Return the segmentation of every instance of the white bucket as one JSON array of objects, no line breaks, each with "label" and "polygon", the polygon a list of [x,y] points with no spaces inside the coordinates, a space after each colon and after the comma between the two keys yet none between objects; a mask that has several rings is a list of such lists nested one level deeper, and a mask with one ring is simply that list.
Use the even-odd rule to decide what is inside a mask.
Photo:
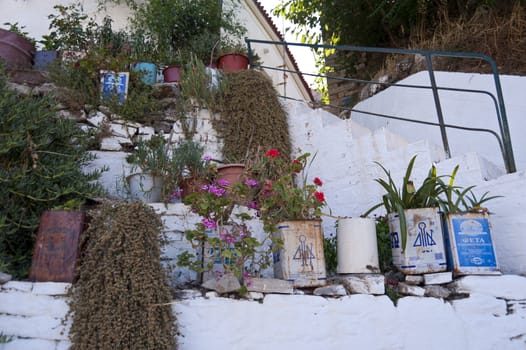
[{"label": "white bucket", "polygon": [[163,182],[163,178],[158,176],[153,176],[149,174],[137,173],[137,174],[128,175],[127,179],[131,198],[134,200],[139,200],[146,203],[159,202],[161,201],[162,193]]},{"label": "white bucket", "polygon": [[338,220],[337,229],[337,260],[338,264],[337,269],[338,274],[357,273],[380,273],[378,255],[376,229],[375,220],[367,218],[345,218]]}]

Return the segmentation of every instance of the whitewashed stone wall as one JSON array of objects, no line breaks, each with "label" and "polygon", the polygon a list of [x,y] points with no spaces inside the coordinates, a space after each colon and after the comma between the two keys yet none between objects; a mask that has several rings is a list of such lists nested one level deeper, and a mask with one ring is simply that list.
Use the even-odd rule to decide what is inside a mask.
[{"label": "whitewashed stone wall", "polygon": [[[356,294],[335,298],[308,295],[252,294],[254,299],[236,299],[220,297],[214,292],[203,294],[196,290],[185,290],[172,306],[178,321],[179,330],[178,341],[180,350],[224,349],[314,349],[337,350],[349,348],[376,350],[385,349],[413,350],[428,349],[501,350],[518,350],[526,348],[526,277],[506,275],[502,276],[469,276],[453,282],[457,293],[465,293],[470,297],[449,301],[437,298],[407,297],[399,299],[396,305],[386,296]],[[53,283],[8,282],[0,287],[0,331],[13,337],[11,342],[0,345],[1,350],[66,350],[70,345],[67,337],[68,327],[61,323],[67,311],[67,300],[64,294],[68,284]]]}]

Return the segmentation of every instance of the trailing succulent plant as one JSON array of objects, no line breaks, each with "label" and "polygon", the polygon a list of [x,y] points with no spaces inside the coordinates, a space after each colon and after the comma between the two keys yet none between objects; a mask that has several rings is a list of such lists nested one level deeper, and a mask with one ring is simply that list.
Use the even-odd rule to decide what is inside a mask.
[{"label": "trailing succulent plant", "polygon": [[71,350],[96,349],[176,349],[176,325],[171,306],[172,297],[167,281],[167,276],[160,262],[162,236],[161,231],[162,224],[158,215],[147,205],[137,201],[129,203],[106,203],[91,211],[91,220],[82,243],[84,247],[79,266],[79,279],[73,284],[70,306],[70,316],[73,320],[70,332]]}]

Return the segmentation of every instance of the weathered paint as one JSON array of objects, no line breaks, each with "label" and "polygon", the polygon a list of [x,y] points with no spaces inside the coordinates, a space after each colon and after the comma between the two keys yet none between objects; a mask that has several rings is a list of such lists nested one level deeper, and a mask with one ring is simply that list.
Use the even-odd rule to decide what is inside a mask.
[{"label": "weathered paint", "polygon": [[326,278],[325,261],[323,247],[323,236],[320,220],[295,220],[282,222],[278,226],[278,231],[274,233],[274,237],[279,238],[283,241],[283,246],[278,252],[274,253],[274,274],[276,278],[284,279],[293,282],[294,287],[303,287],[320,286],[326,284]]},{"label": "weathered paint", "polygon": [[440,213],[437,208],[420,208],[416,209],[408,209],[404,210],[406,219],[407,233],[407,238],[406,249],[402,252],[402,241],[400,231],[400,222],[398,214],[392,213],[388,214],[391,237],[391,244],[393,259],[393,264],[401,271],[406,274],[416,274],[442,272],[447,270],[446,254]]},{"label": "weathered paint", "polygon": [[478,274],[500,274],[491,234],[492,228],[489,218],[489,214],[484,212],[478,213],[469,213],[460,213],[448,214],[444,216],[444,224],[445,236],[448,260],[448,266],[453,272],[455,276],[461,275]]}]

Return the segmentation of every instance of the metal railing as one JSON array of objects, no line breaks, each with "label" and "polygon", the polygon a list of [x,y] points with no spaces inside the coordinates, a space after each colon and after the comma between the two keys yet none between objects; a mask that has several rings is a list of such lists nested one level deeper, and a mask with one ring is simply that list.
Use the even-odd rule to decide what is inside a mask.
[{"label": "metal railing", "polygon": [[[305,76],[314,76],[331,79],[361,83],[417,89],[428,89],[432,91],[438,121],[437,123],[354,109],[342,106],[328,105],[322,105],[344,110],[357,112],[378,117],[391,119],[420,124],[430,125],[439,127],[444,151],[447,158],[451,157],[447,132],[448,128],[479,132],[489,133],[497,139],[507,173],[516,172],[516,168],[507,118],[499,75],[496,64],[489,56],[475,53],[451,52],[428,50],[418,50],[387,48],[366,47],[343,45],[316,45],[275,41],[259,40],[246,38],[245,41],[248,47],[249,61],[252,67],[252,44],[261,44],[283,46],[300,46],[315,49],[333,49],[339,51],[345,51],[375,53],[387,54],[420,55],[425,58],[430,81],[430,86],[389,83],[344,77],[340,77],[318,74],[311,74],[289,69],[258,65],[259,68],[281,71],[293,74],[301,74]],[[439,94],[439,90],[466,93],[484,94],[490,97],[494,104],[500,133],[490,129],[468,127],[445,123]],[[491,67],[495,86],[496,96],[492,93],[484,90],[478,90],[443,87],[437,86],[432,60],[433,56],[478,59],[486,61]],[[287,99],[291,97],[281,96]]]}]

